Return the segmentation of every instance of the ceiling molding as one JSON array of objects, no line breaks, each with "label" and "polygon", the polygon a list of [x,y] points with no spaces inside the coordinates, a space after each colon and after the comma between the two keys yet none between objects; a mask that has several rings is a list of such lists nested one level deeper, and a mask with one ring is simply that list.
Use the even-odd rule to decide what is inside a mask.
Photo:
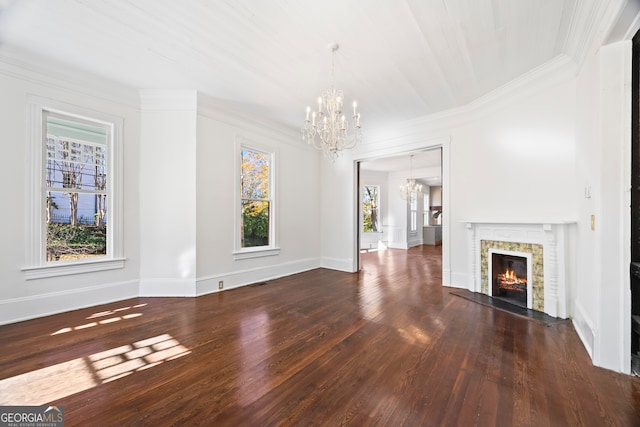
[{"label": "ceiling molding", "polygon": [[201,94],[198,98],[198,115],[220,122],[224,123],[232,127],[241,129],[254,135],[261,135],[284,143],[292,147],[307,151],[315,151],[315,149],[302,141],[302,133],[277,122],[266,119],[260,116],[250,114],[241,109],[235,109],[231,106],[227,106],[220,101]]},{"label": "ceiling molding", "polygon": [[607,26],[608,30],[604,38],[603,45],[625,40],[631,40],[640,27],[640,0],[619,0],[619,5],[617,9],[612,7],[612,11],[610,15],[611,24]]},{"label": "ceiling molding", "polygon": [[40,85],[66,91],[107,101],[111,103],[122,105],[129,107],[138,108],[139,104],[138,91],[131,87],[81,71],[76,68],[61,64],[49,59],[28,54],[24,52],[18,52],[5,47],[0,52],[0,73],[13,78]]},{"label": "ceiling molding", "polygon": [[596,40],[602,39],[605,31],[609,28],[611,15],[615,15],[621,6],[619,0],[616,4],[606,0],[594,0],[592,3],[581,0],[577,0],[574,12],[572,16],[568,37],[565,44],[564,52],[573,58],[580,68],[586,59],[589,49]]},{"label": "ceiling molding", "polygon": [[416,133],[436,135],[449,134],[448,130],[481,118],[519,99],[523,99],[576,77],[577,73],[577,66],[573,60],[565,55],[560,55],[552,60],[526,73],[514,80],[464,106],[397,124],[390,128],[390,135],[366,144],[373,147],[400,143],[404,140],[413,140]]},{"label": "ceiling molding", "polygon": [[198,94],[196,90],[140,90],[140,108],[144,111],[197,111],[198,103]]},{"label": "ceiling molding", "polygon": [[[139,89],[191,89],[229,104],[221,108],[266,119],[297,130],[301,124],[308,94],[317,94],[326,88],[330,56],[324,47],[328,41],[337,41],[341,44],[336,71],[340,88],[357,97],[367,126],[376,141],[386,136],[377,133],[405,122],[471,108],[520,74],[564,54],[580,67],[614,21],[630,9],[622,6],[639,0],[542,0],[520,1],[499,0],[458,2],[452,1],[417,2],[410,0],[383,2],[363,11],[358,3],[328,0],[321,4],[304,4],[297,2],[257,2],[253,0],[235,0],[231,3],[188,0],[189,8],[178,2],[159,2],[152,0],[87,2],[83,1],[55,0],[43,2],[15,1],[3,12],[0,40],[0,55],[40,56],[29,61],[40,71],[72,84],[64,87],[84,86],[79,90],[129,105],[139,105]],[[334,35],[326,39],[327,23]]]}]

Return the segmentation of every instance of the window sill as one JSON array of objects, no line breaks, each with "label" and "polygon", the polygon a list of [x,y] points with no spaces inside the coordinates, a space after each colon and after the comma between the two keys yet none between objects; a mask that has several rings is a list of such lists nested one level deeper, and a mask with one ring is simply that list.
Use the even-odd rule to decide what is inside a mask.
[{"label": "window sill", "polygon": [[259,248],[245,249],[238,251],[233,251],[234,260],[238,260],[255,258],[262,257],[274,256],[279,255],[280,248],[276,247],[270,247],[268,248]]},{"label": "window sill", "polygon": [[25,279],[30,280],[79,274],[118,269],[124,268],[125,258],[118,258],[116,259],[80,261],[74,261],[66,262],[62,261],[41,266],[21,268],[25,275]]}]

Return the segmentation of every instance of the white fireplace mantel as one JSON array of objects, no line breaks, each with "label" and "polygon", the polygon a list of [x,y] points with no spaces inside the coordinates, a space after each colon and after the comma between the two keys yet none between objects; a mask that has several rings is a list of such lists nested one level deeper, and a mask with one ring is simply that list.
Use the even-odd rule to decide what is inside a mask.
[{"label": "white fireplace mantel", "polygon": [[538,220],[526,221],[505,221],[465,221],[468,232],[469,262],[469,291],[482,292],[481,240],[543,245],[544,293],[544,312],[554,317],[565,318],[571,317],[570,307],[572,254],[571,249],[572,235],[576,222],[563,220],[558,221]]}]

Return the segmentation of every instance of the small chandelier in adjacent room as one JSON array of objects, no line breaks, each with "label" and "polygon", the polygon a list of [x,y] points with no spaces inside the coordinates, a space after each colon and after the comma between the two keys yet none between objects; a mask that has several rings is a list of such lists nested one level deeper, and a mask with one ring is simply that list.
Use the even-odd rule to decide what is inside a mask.
[{"label": "small chandelier in adjacent room", "polygon": [[[335,90],[334,71],[334,58],[339,46],[336,42],[327,46],[332,53],[332,63],[331,68],[332,86],[317,99],[318,110],[314,111],[308,106],[306,110],[306,116],[302,130],[303,139],[318,149],[322,151],[324,155],[332,160],[336,159],[344,149],[354,148],[362,139],[360,115],[357,111],[357,102],[352,103],[353,111],[351,125],[343,112],[344,98],[343,90]],[[350,128],[354,129],[350,135]]]},{"label": "small chandelier in adjacent room", "polygon": [[416,181],[413,177],[412,169],[413,155],[410,155],[410,178],[407,179],[405,185],[400,185],[400,195],[403,200],[407,200],[413,202],[415,197],[422,192],[422,185],[416,182]]}]

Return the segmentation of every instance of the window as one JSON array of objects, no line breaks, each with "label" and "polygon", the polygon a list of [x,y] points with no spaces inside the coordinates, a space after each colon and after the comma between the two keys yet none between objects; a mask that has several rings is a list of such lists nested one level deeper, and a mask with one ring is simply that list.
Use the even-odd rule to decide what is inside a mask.
[{"label": "window", "polygon": [[363,227],[363,232],[380,232],[381,230],[379,223],[380,214],[379,210],[380,200],[380,186],[365,185],[363,188],[362,197]]},{"label": "window", "polygon": [[411,192],[410,197],[410,231],[412,232],[416,232],[417,230],[417,204],[418,192],[414,190],[414,191]]},{"label": "window", "polygon": [[423,225],[425,226],[429,224],[429,193],[425,193],[423,196]]},{"label": "window", "polygon": [[274,154],[268,150],[253,148],[241,142],[239,149],[239,191],[238,214],[239,220],[237,244],[234,254],[236,259],[250,258],[261,256],[276,255],[278,251],[275,240],[275,223],[274,188],[273,170]]},{"label": "window", "polygon": [[108,127],[87,122],[50,112],[44,112],[43,117],[46,128],[45,147],[45,177],[46,191],[45,198],[46,220],[46,261],[74,260],[95,257],[103,257],[107,255],[107,197],[110,190],[107,185],[109,176],[108,169],[108,148],[107,143],[109,131]]},{"label": "window", "polygon": [[121,192],[117,190],[120,184],[120,170],[115,163],[121,162],[117,156],[120,139],[121,120],[101,115],[94,117],[82,114],[77,108],[47,101],[46,105],[36,100],[32,103],[31,114],[32,140],[30,148],[31,168],[27,169],[32,194],[27,207],[29,220],[27,266],[24,270],[28,279],[103,270],[123,267],[121,223]]}]

